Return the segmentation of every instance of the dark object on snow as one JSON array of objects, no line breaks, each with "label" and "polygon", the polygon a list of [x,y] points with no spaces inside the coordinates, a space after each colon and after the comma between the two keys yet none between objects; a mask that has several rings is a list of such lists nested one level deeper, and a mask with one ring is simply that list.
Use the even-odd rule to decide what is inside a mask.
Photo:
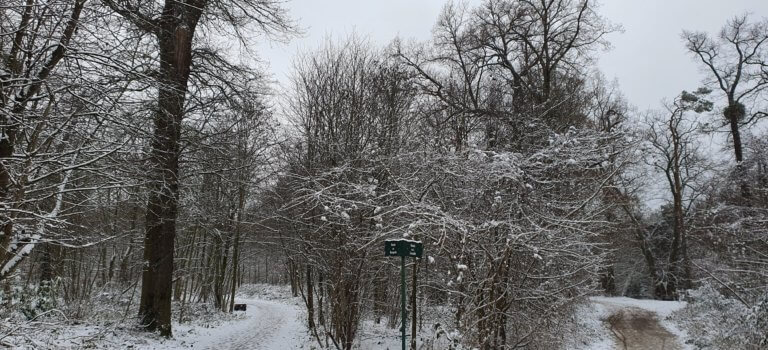
[{"label": "dark object on snow", "polygon": [[234,311],[246,311],[246,304],[235,304],[234,307]]}]

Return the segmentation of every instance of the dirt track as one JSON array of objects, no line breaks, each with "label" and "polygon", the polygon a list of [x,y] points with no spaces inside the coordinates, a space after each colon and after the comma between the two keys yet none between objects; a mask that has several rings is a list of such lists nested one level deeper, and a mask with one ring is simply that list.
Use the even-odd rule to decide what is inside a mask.
[{"label": "dirt track", "polygon": [[616,349],[625,350],[681,350],[682,348],[678,341],[676,336],[661,326],[655,313],[637,308],[625,308],[615,311],[606,321],[610,329],[613,333],[616,339]]}]

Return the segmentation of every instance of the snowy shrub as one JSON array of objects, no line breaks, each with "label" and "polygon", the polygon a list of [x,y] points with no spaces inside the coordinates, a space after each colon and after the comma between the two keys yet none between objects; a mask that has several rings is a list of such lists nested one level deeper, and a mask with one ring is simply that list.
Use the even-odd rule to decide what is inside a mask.
[{"label": "snowy shrub", "polygon": [[765,298],[754,306],[749,307],[737,299],[726,297],[710,284],[705,284],[700,288],[690,291],[690,302],[686,307],[672,316],[675,321],[679,322],[689,335],[685,342],[696,349],[709,350],[745,349],[750,350],[765,349],[768,344],[766,332],[766,322],[768,318],[768,306]]},{"label": "snowy shrub", "polygon": [[450,331],[445,329],[440,323],[435,323],[432,328],[432,332],[427,339],[425,339],[421,347],[421,348],[431,350],[443,349],[448,350],[460,350],[465,348],[461,345],[462,337],[461,333],[457,330]]},{"label": "snowy shrub", "polygon": [[758,348],[763,349],[768,348],[768,290],[761,298],[756,305],[752,307],[746,321],[751,324],[754,330],[750,335],[749,342]]},{"label": "snowy shrub", "polygon": [[268,300],[277,300],[284,299],[290,296],[290,286],[284,285],[275,285],[260,283],[256,284],[245,284],[239,287],[237,291],[237,296],[249,299],[258,298]]},{"label": "snowy shrub", "polygon": [[60,305],[60,309],[68,319],[78,322],[82,321],[105,322],[112,322],[118,319],[123,319],[128,312],[132,312],[129,308],[137,306],[139,302],[138,293],[131,293],[132,289],[121,290],[115,286],[108,285],[100,290],[87,293],[86,296],[74,299],[63,298],[66,302]]},{"label": "snowy shrub", "polygon": [[58,306],[57,297],[57,281],[47,281],[35,286],[13,286],[10,290],[10,295],[6,296],[3,292],[0,292],[0,302],[4,302],[6,298],[10,299],[10,306],[20,311],[28,320],[32,320],[44,313],[54,309]]}]

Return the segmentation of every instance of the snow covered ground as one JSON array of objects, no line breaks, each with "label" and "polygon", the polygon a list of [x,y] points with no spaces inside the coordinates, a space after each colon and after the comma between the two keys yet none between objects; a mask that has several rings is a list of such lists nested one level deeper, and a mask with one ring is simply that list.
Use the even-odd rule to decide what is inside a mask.
[{"label": "snow covered ground", "polygon": [[0,318],[0,348],[7,347],[15,349],[153,349],[160,350],[183,349],[250,349],[261,350],[308,349],[309,338],[303,324],[302,309],[297,298],[289,298],[285,287],[260,285],[249,288],[246,294],[236,299],[236,303],[247,303],[247,312],[237,312],[233,315],[213,311],[197,316],[190,322],[180,323],[174,322],[174,339],[165,339],[153,334],[148,334],[137,329],[133,319],[115,320],[104,322],[83,320],[79,321],[56,318],[52,320],[42,318],[38,321],[28,322],[14,322]]},{"label": "snow covered ground", "polygon": [[187,345],[182,348],[207,349],[252,349],[267,350],[300,349],[307,341],[303,325],[299,319],[301,312],[298,306],[281,302],[262,300],[240,300],[236,302],[248,304],[243,319],[235,321],[219,327],[207,329],[203,328],[191,328],[188,334],[183,336],[176,336],[177,340],[181,340],[183,344],[170,343],[157,349],[171,349],[178,348],[177,345]]},{"label": "snow covered ground", "polygon": [[691,346],[685,344],[686,335],[668,316],[686,306],[686,302],[649,300],[645,300],[622,297],[593,297],[578,310],[577,320],[580,330],[568,344],[568,349],[579,350],[589,350],[640,349],[693,350]]},{"label": "snow covered ground", "polygon": [[[168,340],[136,330],[130,320],[110,324],[40,323],[25,325],[0,340],[7,346],[19,349],[147,349],[164,350],[187,349],[282,350],[319,348],[316,341],[306,330],[304,322],[306,316],[300,298],[291,297],[286,287],[252,285],[242,289],[236,302],[247,304],[247,311],[234,314],[213,313],[182,324],[174,323],[174,338]],[[565,346],[570,350],[655,349],[662,347],[666,350],[693,350],[681,340],[687,337],[668,316],[684,307],[686,303],[635,299],[619,297],[592,297],[578,309]],[[399,349],[399,330],[386,327],[386,320],[378,325],[367,319],[362,324],[354,348],[376,350]],[[417,342],[433,349],[447,348],[448,335],[457,336],[446,330],[438,338],[435,325],[447,311],[436,308],[425,312],[427,317],[436,323],[424,326]]]},{"label": "snow covered ground", "polygon": [[[668,317],[674,312],[684,307],[685,302],[643,300],[621,297],[593,297],[578,311],[576,323],[577,329],[566,346],[570,350],[604,350],[625,349],[623,342],[627,344],[626,350],[639,349],[694,350],[682,342],[686,335]],[[243,318],[212,329],[191,328],[188,335],[177,335],[175,341],[155,345],[154,349],[165,350],[185,348],[204,349],[261,349],[265,350],[292,349],[312,349],[317,347],[316,342],[306,333],[303,321],[304,315],[298,299],[278,298],[273,300],[243,299],[248,305],[248,311]],[[359,349],[382,350],[399,348],[400,341],[398,330],[368,321],[364,321],[355,347]],[[426,330],[420,337],[419,344],[430,338]],[[615,330],[612,326],[611,321],[615,322]]]}]

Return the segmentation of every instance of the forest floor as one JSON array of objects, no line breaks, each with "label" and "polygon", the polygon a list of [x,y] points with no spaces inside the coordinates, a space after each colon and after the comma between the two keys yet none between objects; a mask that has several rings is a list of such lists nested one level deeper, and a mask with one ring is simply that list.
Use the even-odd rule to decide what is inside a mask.
[{"label": "forest floor", "polygon": [[[160,350],[193,349],[274,350],[306,349],[310,350],[320,348],[316,339],[307,332],[305,324],[306,314],[300,297],[292,297],[287,286],[249,285],[240,290],[236,301],[247,305],[247,311],[230,314],[215,312],[200,312],[184,323],[174,322],[174,338],[168,340],[139,331],[132,320],[101,322],[94,320],[79,322],[34,322],[26,324],[16,324],[0,317],[0,348],[7,347],[18,349],[153,349]],[[571,350],[691,350],[690,346],[681,341],[687,337],[668,316],[686,305],[685,303],[610,297],[593,297],[580,307],[573,320],[565,348]],[[450,324],[451,310],[436,307],[424,310],[424,323],[418,336],[421,349],[444,349],[454,339],[462,337],[458,333],[439,331],[441,324]],[[399,349],[400,342],[398,329],[387,326],[386,317],[378,324],[368,319],[362,322],[353,348],[374,350]]]},{"label": "forest floor", "polygon": [[[111,300],[92,301],[82,307],[89,310],[87,314],[77,319],[64,317],[62,312],[51,313],[48,317],[40,317],[34,320],[26,320],[17,311],[5,316],[0,309],[0,349],[8,348],[21,350],[34,349],[148,349],[159,350],[192,349],[278,350],[289,349],[308,349],[309,339],[303,323],[301,298],[292,298],[286,286],[250,285],[235,298],[237,303],[244,303],[248,306],[246,312],[224,313],[199,305],[184,312],[185,322],[173,321],[173,339],[167,339],[141,331],[137,326],[134,318],[121,316],[121,308],[114,307],[115,302]],[[174,315],[180,315],[179,309],[175,309]],[[174,302],[174,308],[179,308],[178,304]]]},{"label": "forest floor", "polygon": [[[674,323],[667,319],[669,315],[685,306],[684,302],[673,302],[635,299],[622,297],[592,297],[584,307],[592,312],[578,316],[593,319],[593,324],[598,330],[592,335],[585,329],[576,330],[583,337],[582,346],[566,345],[570,349],[595,350],[690,350],[681,340],[686,336]],[[305,315],[298,298],[284,296],[274,300],[248,299],[239,300],[249,306],[244,320],[239,320],[223,327],[218,327],[207,333],[198,331],[194,338],[186,338],[186,344],[196,349],[252,349],[256,350],[291,349],[317,349],[317,343],[306,334],[303,319]],[[399,339],[397,331],[371,322],[364,322],[354,348],[376,350],[399,349]],[[429,334],[421,334],[419,344],[425,337],[429,339]],[[586,323],[591,320],[579,320]]]}]

